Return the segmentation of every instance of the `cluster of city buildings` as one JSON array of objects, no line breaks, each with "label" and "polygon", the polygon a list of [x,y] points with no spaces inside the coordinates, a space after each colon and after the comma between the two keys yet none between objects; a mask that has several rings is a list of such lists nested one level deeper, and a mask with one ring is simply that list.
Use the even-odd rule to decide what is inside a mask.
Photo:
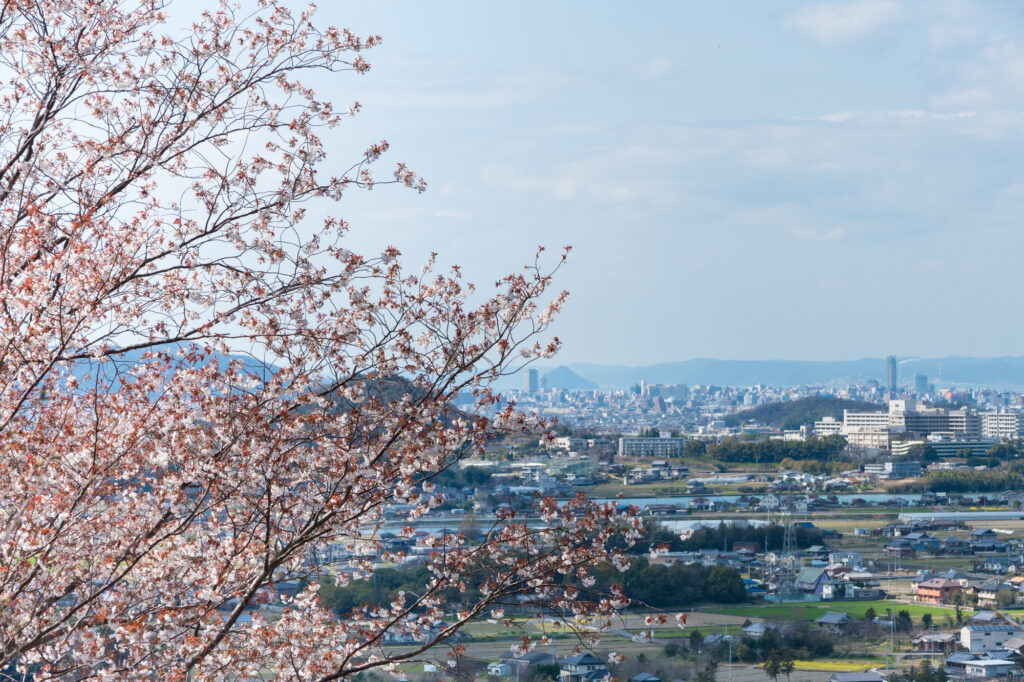
[{"label": "cluster of city buildings", "polygon": [[[911,386],[898,385],[898,359],[890,356],[887,361],[888,382],[868,381],[843,387],[825,386],[774,387],[761,385],[737,387],[707,385],[653,384],[642,382],[628,390],[573,390],[545,388],[535,369],[526,371],[523,389],[508,392],[519,407],[557,420],[571,427],[605,433],[639,433],[652,429],[707,436],[750,434],[798,439],[813,435],[808,431],[781,432],[770,426],[736,418],[742,411],[770,403],[786,403],[810,396],[824,396],[879,404],[877,411],[851,412],[842,419],[825,419],[815,426],[815,434],[841,433],[855,446],[885,450],[916,438],[971,443],[1019,437],[1024,433],[1024,394],[984,388],[937,390],[925,375],[915,374]],[[925,407],[924,400],[935,406]]]}]

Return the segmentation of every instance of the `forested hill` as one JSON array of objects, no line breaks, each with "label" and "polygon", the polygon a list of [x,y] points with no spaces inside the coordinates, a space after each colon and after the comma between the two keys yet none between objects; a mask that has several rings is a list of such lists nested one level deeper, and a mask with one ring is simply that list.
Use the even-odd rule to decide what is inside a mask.
[{"label": "forested hill", "polygon": [[819,396],[810,396],[795,401],[770,403],[731,415],[725,419],[728,426],[736,426],[752,420],[763,425],[769,425],[785,429],[795,429],[804,424],[811,424],[825,416],[832,416],[838,419],[842,419],[844,409],[854,411],[877,411],[885,409],[883,406],[870,402]]}]

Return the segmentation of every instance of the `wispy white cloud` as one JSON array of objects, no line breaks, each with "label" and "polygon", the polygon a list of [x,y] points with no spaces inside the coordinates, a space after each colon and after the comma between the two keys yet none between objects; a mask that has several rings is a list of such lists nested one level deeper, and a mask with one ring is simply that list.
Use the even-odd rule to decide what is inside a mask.
[{"label": "wispy white cloud", "polygon": [[851,42],[872,34],[895,21],[901,13],[901,5],[893,0],[856,0],[852,2],[809,5],[788,16],[785,23],[789,27],[798,31],[823,44],[836,45]]},{"label": "wispy white cloud", "polygon": [[642,65],[639,71],[640,77],[646,80],[657,80],[671,76],[676,71],[672,60],[666,57],[658,57]]},{"label": "wispy white cloud", "polygon": [[969,87],[962,89],[957,89],[935,94],[929,97],[929,104],[934,107],[942,109],[949,108],[960,108],[967,107],[978,108],[990,106],[995,102],[992,92],[986,87]]},{"label": "wispy white cloud", "polygon": [[931,259],[918,261],[913,264],[913,270],[918,273],[931,273],[943,271],[948,268],[947,262],[943,259]]},{"label": "wispy white cloud", "polygon": [[571,79],[567,74],[553,69],[535,68],[500,73],[484,82],[469,82],[461,84],[445,81],[440,83],[426,82],[414,85],[408,85],[396,90],[378,90],[365,103],[404,110],[438,110],[453,109],[476,110],[498,110],[525,105],[541,100],[569,87]]},{"label": "wispy white cloud", "polygon": [[426,218],[448,219],[459,220],[471,217],[471,213],[465,210],[450,208],[438,209],[422,207],[395,207],[384,209],[375,209],[367,211],[365,215],[374,220],[384,222],[402,222],[418,220]]},{"label": "wispy white cloud", "polygon": [[680,150],[662,139],[657,145],[631,140],[622,145],[600,144],[573,158],[544,169],[516,164],[487,164],[481,172],[481,177],[488,185],[521,194],[529,194],[562,201],[585,201],[595,204],[634,204],[663,206],[678,202],[680,187],[671,174],[681,161]]},{"label": "wispy white cloud", "polygon": [[816,242],[832,242],[840,240],[845,234],[845,230],[841,227],[836,226],[829,228],[817,228],[805,226],[798,226],[791,229],[791,235],[800,240]]},{"label": "wispy white cloud", "polygon": [[935,50],[947,50],[972,46],[983,40],[986,34],[986,22],[991,22],[993,18],[991,11],[997,3],[986,3],[973,0],[931,0],[926,3],[914,3],[909,8],[914,14],[914,25],[927,27],[928,44]]},{"label": "wispy white cloud", "polygon": [[844,123],[855,119],[859,116],[859,112],[845,111],[847,112],[836,112],[820,116],[818,120],[835,123]]},{"label": "wispy white cloud", "polygon": [[828,227],[821,226],[818,217],[806,207],[795,203],[783,203],[735,212],[725,219],[725,224],[745,228],[754,228],[760,231],[769,230],[781,236],[786,235],[798,241],[823,244],[838,241],[846,237],[846,230],[841,226],[835,225]]}]

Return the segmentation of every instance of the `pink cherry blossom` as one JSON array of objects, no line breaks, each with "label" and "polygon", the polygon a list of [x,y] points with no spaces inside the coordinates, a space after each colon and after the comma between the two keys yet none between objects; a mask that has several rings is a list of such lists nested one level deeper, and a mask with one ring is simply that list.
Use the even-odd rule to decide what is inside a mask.
[{"label": "pink cherry blossom", "polygon": [[[322,134],[360,112],[359,103],[336,108],[302,80],[311,72],[364,74],[370,66],[362,54],[381,40],[315,24],[313,8],[296,12],[276,0],[242,3],[215,2],[181,33],[164,26],[167,0],[13,0],[0,15],[0,649],[0,666],[39,664],[37,679],[255,679],[334,680],[412,660],[457,660],[464,651],[452,636],[465,624],[516,603],[606,619],[629,602],[619,589],[595,600],[566,582],[593,585],[586,568],[609,558],[608,543],[622,526],[632,542],[643,532],[632,512],[578,498],[563,505],[541,500],[541,523],[504,513],[478,544],[454,534],[432,537],[428,584],[384,604],[366,605],[339,619],[320,602],[318,579],[328,568],[338,586],[372,577],[375,558],[402,559],[380,543],[380,531],[396,516],[410,538],[414,521],[443,502],[430,485],[437,475],[502,435],[544,431],[546,424],[518,411],[490,388],[495,380],[559,349],[546,332],[567,296],[550,290],[561,261],[538,256],[526,270],[500,278],[489,295],[462,281],[460,270],[404,269],[398,249],[363,256],[345,248],[346,222],[334,217],[313,221],[306,213],[356,190],[389,183],[423,192],[427,183],[401,162],[391,176],[372,172],[390,145],[378,140],[350,164],[329,160]],[[470,585],[480,588],[440,630],[432,626]],[[406,633],[418,643],[399,652],[382,645],[386,633]],[[457,412],[450,405],[460,393],[474,396],[474,408]],[[327,549],[342,550],[328,567]],[[294,595],[285,584],[307,585]]]}]

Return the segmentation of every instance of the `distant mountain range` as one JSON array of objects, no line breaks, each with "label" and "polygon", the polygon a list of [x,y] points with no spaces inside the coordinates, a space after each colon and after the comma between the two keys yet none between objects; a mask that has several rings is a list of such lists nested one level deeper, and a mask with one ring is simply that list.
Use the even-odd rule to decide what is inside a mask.
[{"label": "distant mountain range", "polygon": [[[875,380],[884,383],[887,379],[885,358],[868,358],[844,361],[797,361],[777,360],[751,361],[708,359],[703,358],[635,367],[586,363],[571,363],[555,367],[535,366],[547,387],[571,390],[626,389],[639,383],[735,386],[814,386],[845,385]],[[1000,389],[1024,389],[1024,356],[984,358],[960,356],[950,356],[941,358],[907,358],[899,360],[900,386],[912,386],[914,373],[927,375],[929,383],[941,387],[988,387]],[[240,360],[248,370],[260,374],[273,373],[277,368],[246,356],[216,356],[223,368],[230,359]],[[498,386],[504,389],[523,387],[523,374],[506,377]],[[141,353],[128,352],[116,358],[117,363],[138,361]],[[112,371],[108,365],[104,373]]]},{"label": "distant mountain range", "polygon": [[543,385],[548,388],[554,388],[570,390],[593,390],[598,388],[598,384],[582,377],[565,366],[560,366],[543,374],[542,379]]},{"label": "distant mountain range", "polygon": [[[869,358],[845,361],[787,361],[781,360],[751,361],[702,359],[634,367],[585,363],[572,363],[555,367],[536,367],[549,388],[582,389],[597,387],[605,390],[624,389],[643,381],[656,384],[673,384],[735,386],[768,385],[772,386],[841,385],[864,382],[873,379],[884,383],[886,374],[885,358]],[[1024,388],[1024,356],[988,358],[951,356],[942,358],[909,358],[900,361],[900,385],[911,386],[914,372],[927,375],[929,382],[941,386],[982,386],[1005,389]],[[518,388],[522,386],[522,377],[518,375],[507,379],[502,388]]]},{"label": "distant mountain range", "polygon": [[775,402],[766,404],[726,416],[725,421],[726,425],[732,427],[751,421],[784,429],[796,429],[803,425],[811,425],[827,415],[842,421],[844,410],[863,412],[883,409],[881,405],[865,401],[841,399],[816,395],[812,395],[800,399],[787,402]]}]

